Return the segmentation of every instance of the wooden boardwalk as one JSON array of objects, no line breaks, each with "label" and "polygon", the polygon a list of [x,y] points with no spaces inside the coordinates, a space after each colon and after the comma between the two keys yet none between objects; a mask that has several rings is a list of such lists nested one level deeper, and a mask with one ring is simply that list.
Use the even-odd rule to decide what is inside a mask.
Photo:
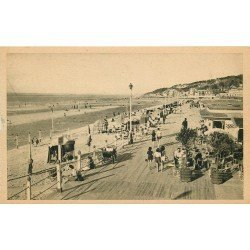
[{"label": "wooden boardwalk", "polygon": [[[150,141],[139,142],[128,146],[118,152],[118,159],[117,163],[108,165],[86,172],[86,179],[82,182],[71,181],[64,184],[62,193],[53,192],[45,198],[51,200],[177,200],[181,199],[194,200],[210,200],[223,199],[228,200],[243,199],[243,183],[236,174],[233,178],[221,185],[213,185],[211,182],[207,172],[201,177],[189,183],[184,183],[180,181],[179,177],[173,176],[173,172],[171,167],[165,168],[163,172],[157,172],[156,168],[149,169],[145,160],[148,146],[152,146]],[[181,122],[183,118],[180,114],[175,114],[168,119],[168,123],[162,126],[163,136],[162,142],[166,147],[168,157],[172,160],[174,151],[178,145],[175,139],[175,134],[179,131]],[[186,116],[190,122],[190,126],[195,126],[199,119],[197,110],[188,112]]]}]

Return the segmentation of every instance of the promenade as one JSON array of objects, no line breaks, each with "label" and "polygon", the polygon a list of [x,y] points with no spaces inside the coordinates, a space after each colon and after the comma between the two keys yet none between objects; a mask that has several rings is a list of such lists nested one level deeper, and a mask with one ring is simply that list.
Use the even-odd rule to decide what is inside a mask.
[{"label": "promenade", "polygon": [[[50,194],[43,196],[43,199],[54,200],[147,200],[177,200],[181,199],[194,200],[214,200],[218,199],[225,200],[243,199],[243,184],[237,173],[229,180],[221,185],[213,185],[207,172],[201,177],[188,183],[181,182],[179,177],[173,175],[173,169],[170,162],[162,172],[157,172],[156,168],[149,169],[145,160],[148,147],[153,145],[148,136],[147,140],[138,141],[133,145],[127,145],[125,148],[118,151],[118,156],[117,163],[113,164],[108,164],[85,172],[85,179],[83,182],[67,181],[63,184],[63,192],[59,193],[55,190],[50,192]],[[182,120],[186,117],[189,123],[189,127],[195,128],[199,124],[200,118],[199,109],[189,109],[186,104],[182,109],[183,114],[178,113],[169,115],[166,123],[160,126],[162,131],[163,137],[161,144],[165,145],[168,158],[172,161],[174,152],[178,146],[178,142],[175,139],[176,133],[180,130]]]}]

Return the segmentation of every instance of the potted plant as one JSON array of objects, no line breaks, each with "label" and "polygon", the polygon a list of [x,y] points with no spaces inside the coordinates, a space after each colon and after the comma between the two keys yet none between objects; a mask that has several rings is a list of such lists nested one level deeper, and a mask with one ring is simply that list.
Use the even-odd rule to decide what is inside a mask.
[{"label": "potted plant", "polygon": [[[184,129],[186,128],[182,128],[180,132],[177,134],[176,139],[178,141],[182,144],[182,146],[186,148],[188,155],[189,150],[193,147],[194,142],[197,136],[197,133],[195,129],[189,129],[191,128]],[[186,166],[183,167],[185,168],[181,168],[180,173],[180,178],[182,182],[188,182],[192,181],[193,177],[193,173],[191,169],[190,168],[186,168]]]},{"label": "potted plant", "polygon": [[231,138],[228,134],[219,132],[215,132],[211,134],[210,135],[208,141],[208,142],[211,146],[213,148],[214,154],[216,158],[214,166],[211,170],[211,179],[212,183],[217,184],[221,184],[226,181],[232,177],[232,174],[230,170],[225,168],[225,162],[226,158],[234,152],[237,146],[233,138]]},{"label": "potted plant", "polygon": [[197,136],[197,133],[195,129],[187,128],[188,129],[182,128],[180,132],[176,135],[176,140],[182,144],[182,146],[184,146],[187,150],[187,151],[192,147]]}]

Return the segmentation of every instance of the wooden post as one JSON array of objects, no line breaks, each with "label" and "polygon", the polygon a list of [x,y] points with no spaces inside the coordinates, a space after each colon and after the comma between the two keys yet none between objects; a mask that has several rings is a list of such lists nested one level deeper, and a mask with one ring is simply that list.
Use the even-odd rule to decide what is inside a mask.
[{"label": "wooden post", "polygon": [[52,130],[50,130],[50,139],[52,139]]},{"label": "wooden post", "polygon": [[79,149],[78,153],[77,162],[77,171],[80,171],[81,169],[81,152]]},{"label": "wooden post", "polygon": [[61,151],[62,151],[61,148],[61,144],[58,144],[58,159],[61,163],[62,158]]},{"label": "wooden post", "polygon": [[97,146],[93,145],[93,159],[96,159],[96,147]]},{"label": "wooden post", "polygon": [[29,149],[29,157],[31,160],[32,156],[31,145],[31,136],[29,131],[28,135]]},{"label": "wooden post", "polygon": [[60,192],[62,192],[62,179],[61,166],[59,161],[56,166],[57,174],[57,190]]},{"label": "wooden post", "polygon": [[29,175],[27,179],[27,185],[26,196],[27,198],[25,199],[30,200],[31,200],[31,175]]}]

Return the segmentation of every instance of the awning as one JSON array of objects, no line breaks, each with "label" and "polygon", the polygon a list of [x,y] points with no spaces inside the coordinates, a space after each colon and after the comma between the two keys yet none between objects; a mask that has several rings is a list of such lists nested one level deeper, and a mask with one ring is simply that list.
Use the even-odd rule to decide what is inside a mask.
[{"label": "awning", "polygon": [[233,118],[234,121],[237,126],[241,129],[243,128],[243,118]]}]

